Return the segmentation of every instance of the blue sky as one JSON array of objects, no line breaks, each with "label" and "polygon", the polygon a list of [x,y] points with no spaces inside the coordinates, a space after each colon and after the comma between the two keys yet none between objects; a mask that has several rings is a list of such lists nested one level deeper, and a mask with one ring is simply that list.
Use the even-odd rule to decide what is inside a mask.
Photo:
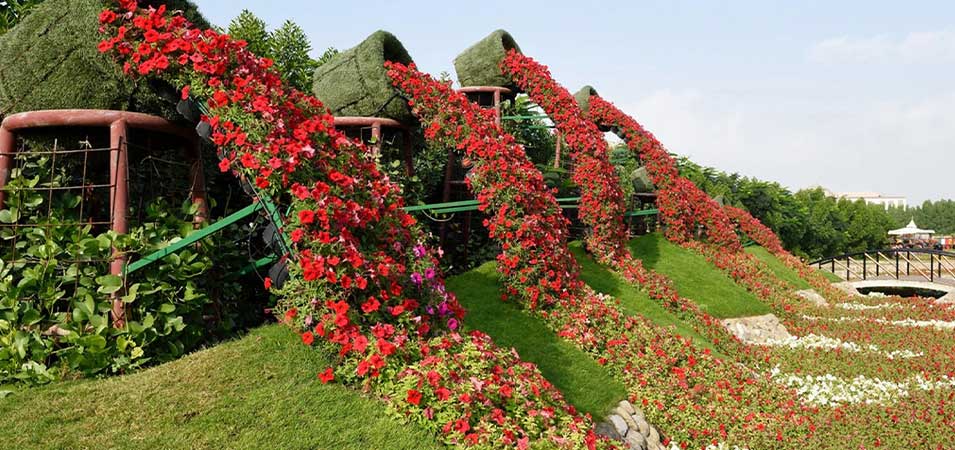
[{"label": "blue sky", "polygon": [[291,18],[307,32],[318,55],[330,45],[345,50],[379,28],[396,34],[421,68],[430,72],[453,71],[452,60],[462,50],[496,28],[507,29],[526,53],[548,66],[557,79],[572,91],[589,83],[656,134],[670,150],[691,157],[695,162],[781,183],[794,190],[818,184],[836,191],[873,191],[909,197],[910,202],[955,197],[955,2],[819,1],[700,1],[606,2],[520,1],[446,2],[199,0],[200,9],[213,23],[224,26],[243,9],[249,9],[274,27]]}]

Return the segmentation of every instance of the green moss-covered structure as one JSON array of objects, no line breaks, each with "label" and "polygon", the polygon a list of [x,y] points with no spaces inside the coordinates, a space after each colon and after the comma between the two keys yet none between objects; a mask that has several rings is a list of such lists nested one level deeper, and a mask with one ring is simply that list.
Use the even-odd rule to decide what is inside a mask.
[{"label": "green moss-covered structure", "polygon": [[455,70],[460,84],[465,87],[472,86],[497,86],[510,88],[516,90],[511,79],[502,74],[499,66],[509,50],[514,49],[518,52],[522,51],[511,35],[504,30],[496,30],[486,37],[469,47],[456,57],[454,61]]},{"label": "green moss-covered structure", "polygon": [[590,97],[599,95],[595,88],[589,85],[585,85],[579,90],[574,94],[575,99],[577,102],[581,110],[585,114],[589,114],[590,102]]},{"label": "green moss-covered structure", "polygon": [[[38,6],[18,25],[0,37],[0,114],[5,115],[31,110],[76,108],[126,110],[156,114],[173,119],[178,117],[172,105],[161,99],[146,81],[134,82],[123,74],[118,64],[96,50],[103,37],[98,31],[98,16],[106,4],[100,0],[47,0]],[[140,4],[167,4],[167,8],[183,10],[186,16],[198,26],[209,26],[208,22],[200,15],[192,3],[182,0],[166,1],[144,1]]]},{"label": "green moss-covered structure", "polygon": [[406,124],[415,121],[405,100],[399,97],[384,67],[386,61],[410,64],[412,59],[400,41],[392,34],[386,31],[378,30],[355,47],[335,55],[315,70],[313,85],[313,93],[337,116],[370,116],[387,117]]}]

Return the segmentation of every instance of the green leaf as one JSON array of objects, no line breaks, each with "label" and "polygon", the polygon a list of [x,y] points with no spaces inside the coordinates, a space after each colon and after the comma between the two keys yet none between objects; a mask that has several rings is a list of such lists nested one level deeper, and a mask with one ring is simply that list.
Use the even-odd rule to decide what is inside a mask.
[{"label": "green leaf", "polygon": [[11,208],[9,209],[0,210],[0,223],[15,223],[19,218],[19,210],[16,208]]},{"label": "green leaf", "polygon": [[167,314],[171,313],[176,310],[175,309],[175,305],[174,305],[170,303],[164,303],[164,304],[160,306],[159,311],[161,313]]},{"label": "green leaf", "polygon": [[110,274],[102,276],[96,278],[96,281],[99,286],[98,292],[107,294],[111,294],[116,292],[121,289],[123,284],[122,280],[119,276]]}]

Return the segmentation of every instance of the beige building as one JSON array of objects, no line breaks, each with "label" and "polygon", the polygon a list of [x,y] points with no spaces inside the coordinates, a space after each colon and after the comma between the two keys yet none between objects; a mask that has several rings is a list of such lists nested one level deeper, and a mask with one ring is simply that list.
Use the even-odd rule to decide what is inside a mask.
[{"label": "beige building", "polygon": [[874,192],[843,192],[841,193],[829,191],[828,189],[823,189],[826,195],[839,199],[846,199],[850,201],[862,200],[869,204],[880,205],[887,209],[890,207],[896,207],[907,208],[907,201],[906,197],[885,195]]}]

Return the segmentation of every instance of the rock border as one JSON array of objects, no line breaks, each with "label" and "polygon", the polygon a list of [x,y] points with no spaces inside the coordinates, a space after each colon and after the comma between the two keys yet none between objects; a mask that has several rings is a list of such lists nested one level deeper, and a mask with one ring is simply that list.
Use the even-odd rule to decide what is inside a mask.
[{"label": "rock border", "polygon": [[603,422],[596,423],[595,433],[623,442],[631,450],[669,450],[662,442],[663,438],[658,429],[648,422],[645,415],[641,409],[632,405],[628,400],[623,400],[616,406]]}]

